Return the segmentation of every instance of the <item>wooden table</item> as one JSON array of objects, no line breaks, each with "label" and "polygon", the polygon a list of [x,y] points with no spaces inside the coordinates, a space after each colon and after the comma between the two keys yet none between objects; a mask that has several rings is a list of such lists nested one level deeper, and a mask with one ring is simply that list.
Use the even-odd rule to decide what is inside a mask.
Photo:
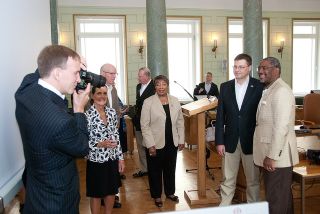
[{"label": "wooden table", "polygon": [[320,178],[320,165],[315,165],[313,164],[311,165],[309,160],[300,160],[299,164],[293,168],[293,174],[298,176],[300,178],[301,192],[301,213],[304,214],[305,212],[305,184],[306,180],[316,178]]}]

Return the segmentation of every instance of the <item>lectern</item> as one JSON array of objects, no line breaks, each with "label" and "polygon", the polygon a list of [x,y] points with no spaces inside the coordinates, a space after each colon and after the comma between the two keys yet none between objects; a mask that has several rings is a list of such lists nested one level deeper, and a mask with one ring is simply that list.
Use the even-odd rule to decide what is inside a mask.
[{"label": "lectern", "polygon": [[[194,131],[194,133],[188,133],[192,135],[197,134],[198,149],[197,154],[197,165],[198,169],[197,182],[197,190],[185,190],[184,195],[187,201],[190,205],[201,204],[205,204],[218,203],[220,202],[220,198],[217,193],[212,190],[206,190],[206,172],[205,151],[206,147],[205,142],[205,111],[215,108],[217,105],[217,99],[209,100],[208,98],[204,98],[199,100],[182,106],[182,111],[185,116],[195,118],[192,120],[190,120],[190,123],[197,123],[197,130]],[[190,129],[188,130],[191,132],[194,130]],[[189,125],[192,126],[192,124]]]}]

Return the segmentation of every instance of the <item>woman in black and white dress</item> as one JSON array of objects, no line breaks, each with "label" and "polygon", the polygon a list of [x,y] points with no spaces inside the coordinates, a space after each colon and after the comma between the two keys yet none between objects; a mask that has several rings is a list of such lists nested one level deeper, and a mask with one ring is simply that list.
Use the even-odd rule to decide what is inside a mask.
[{"label": "woman in black and white dress", "polygon": [[86,115],[88,123],[88,130],[90,135],[89,140],[89,146],[90,150],[88,156],[86,178],[87,192],[87,196],[90,197],[90,205],[92,213],[100,213],[101,199],[102,197],[104,199],[105,207],[105,214],[112,212],[115,196],[118,192],[118,189],[120,185],[119,173],[123,172],[124,168],[124,163],[123,156],[119,140],[119,136],[117,124],[117,116],[115,110],[106,106],[107,100],[107,87],[98,88],[94,87],[92,89],[92,97],[93,103],[91,107],[86,111]]}]

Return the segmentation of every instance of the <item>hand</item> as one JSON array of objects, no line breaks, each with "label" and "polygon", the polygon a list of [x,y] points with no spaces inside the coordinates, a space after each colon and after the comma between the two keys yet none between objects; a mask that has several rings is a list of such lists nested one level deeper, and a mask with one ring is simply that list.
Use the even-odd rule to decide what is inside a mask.
[{"label": "hand", "polygon": [[205,90],[202,88],[200,88],[199,90],[199,94],[200,93]]},{"label": "hand", "polygon": [[98,148],[115,148],[117,145],[117,141],[113,140],[106,140],[99,142],[97,145]]},{"label": "hand", "polygon": [[180,151],[184,149],[185,145],[186,144],[178,144],[178,150]]},{"label": "hand", "polygon": [[149,151],[149,155],[152,156],[156,156],[156,150],[155,146],[153,146],[148,149]]},{"label": "hand", "polygon": [[268,157],[265,157],[264,162],[263,160],[263,165],[264,169],[270,172],[276,171],[275,170],[275,160],[272,159]]},{"label": "hand", "polygon": [[80,68],[84,70],[87,70],[87,63],[85,58],[81,56],[80,59],[80,64],[81,62],[80,67]]},{"label": "hand", "polygon": [[120,160],[118,161],[119,173],[123,173],[125,168],[125,165],[124,160]]},{"label": "hand", "polygon": [[74,113],[81,112],[83,113],[86,105],[90,98],[89,97],[90,92],[91,88],[91,84],[89,82],[85,90],[79,90],[78,92],[75,90],[74,89],[73,96],[73,107]]},{"label": "hand", "polygon": [[217,145],[216,147],[217,151],[220,156],[224,156],[225,154],[225,146],[223,145]]}]

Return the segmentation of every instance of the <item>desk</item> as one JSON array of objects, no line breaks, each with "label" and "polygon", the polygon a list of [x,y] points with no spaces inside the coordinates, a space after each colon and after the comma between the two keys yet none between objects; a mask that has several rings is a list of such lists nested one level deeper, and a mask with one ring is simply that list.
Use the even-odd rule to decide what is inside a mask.
[{"label": "desk", "polygon": [[314,178],[320,178],[320,165],[310,165],[310,161],[308,160],[300,160],[300,163],[296,166],[293,169],[293,174],[298,176],[300,178],[301,192],[301,213],[304,214],[305,212],[305,184],[306,180]]}]

